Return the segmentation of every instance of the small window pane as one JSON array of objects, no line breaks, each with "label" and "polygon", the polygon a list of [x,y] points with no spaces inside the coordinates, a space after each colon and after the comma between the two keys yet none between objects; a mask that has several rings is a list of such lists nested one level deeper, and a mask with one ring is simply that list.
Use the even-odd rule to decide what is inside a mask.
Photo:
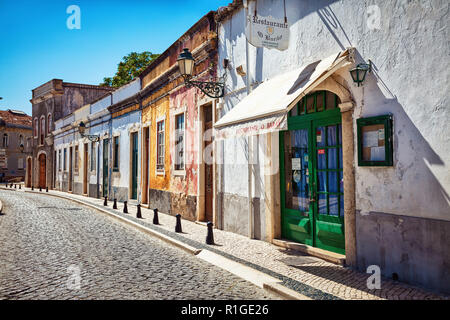
[{"label": "small window pane", "polygon": [[307,113],[311,113],[315,112],[314,107],[314,95],[310,95],[306,97],[306,101]]},{"label": "small window pane", "polygon": [[318,173],[318,191],[321,192],[327,192],[326,183],[326,172],[320,171]]},{"label": "small window pane", "polygon": [[318,205],[319,213],[322,214],[327,214],[327,195],[325,194],[319,194],[319,200]]},{"label": "small window pane", "polygon": [[333,146],[337,145],[337,137],[336,126],[328,126],[327,129],[327,142],[328,146]]},{"label": "small window pane", "polygon": [[328,180],[329,192],[338,192],[338,183],[337,172],[328,172]]},{"label": "small window pane", "polygon": [[321,91],[317,93],[316,98],[317,112],[323,111],[324,109],[324,93],[325,92]]},{"label": "small window pane", "polygon": [[326,94],[326,110],[335,109],[336,105],[335,94],[331,92],[327,91]]},{"label": "small window pane", "polygon": [[329,148],[331,149],[328,149],[328,169],[337,169],[337,159],[336,157],[337,153],[337,149],[333,148]]},{"label": "small window pane", "polygon": [[337,216],[339,215],[338,210],[338,196],[336,195],[329,195],[329,215]]}]

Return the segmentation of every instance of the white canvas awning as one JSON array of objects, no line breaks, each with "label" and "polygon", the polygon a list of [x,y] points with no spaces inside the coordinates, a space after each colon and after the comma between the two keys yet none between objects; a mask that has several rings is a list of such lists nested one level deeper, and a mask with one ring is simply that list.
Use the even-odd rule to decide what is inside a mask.
[{"label": "white canvas awning", "polygon": [[352,63],[350,57],[351,48],[335,54],[327,58],[310,64],[278,76],[261,84],[226,114],[214,125],[215,129],[215,139],[223,139],[234,136],[262,134],[268,132],[274,131],[287,130],[287,114],[292,107],[306,95],[337,70]]}]

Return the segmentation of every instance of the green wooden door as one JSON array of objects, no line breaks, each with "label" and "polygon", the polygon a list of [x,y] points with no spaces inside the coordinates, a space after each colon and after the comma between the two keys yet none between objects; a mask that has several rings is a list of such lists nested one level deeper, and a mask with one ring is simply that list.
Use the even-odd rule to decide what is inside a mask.
[{"label": "green wooden door", "polygon": [[314,112],[308,113],[306,107],[304,114],[299,113],[288,120],[288,131],[280,132],[280,164],[282,220],[282,237],[287,239],[339,253],[345,254],[344,227],[344,215],[342,155],[342,140],[341,117],[339,109],[331,108],[322,112]]},{"label": "green wooden door", "polygon": [[138,135],[135,131],[133,134],[132,132],[132,187],[131,198],[133,199],[137,199],[137,188],[138,168]]},{"label": "green wooden door", "polygon": [[108,163],[109,145],[109,141],[108,139],[104,139],[103,142],[103,197],[107,196],[108,194],[108,179],[109,173],[108,175],[109,167]]}]

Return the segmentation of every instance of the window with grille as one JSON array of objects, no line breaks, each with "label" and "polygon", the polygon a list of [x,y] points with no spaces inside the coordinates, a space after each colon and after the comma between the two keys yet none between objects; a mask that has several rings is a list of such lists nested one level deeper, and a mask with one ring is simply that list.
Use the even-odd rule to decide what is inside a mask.
[{"label": "window with grille", "polygon": [[184,113],[180,114],[175,117],[175,130],[176,128],[175,134],[176,138],[175,143],[175,170],[184,170],[185,166],[184,165],[184,140],[185,130],[184,117]]},{"label": "window with grille", "polygon": [[164,171],[164,167],[165,141],[165,122],[164,120],[157,122],[157,162],[156,167],[157,171]]}]

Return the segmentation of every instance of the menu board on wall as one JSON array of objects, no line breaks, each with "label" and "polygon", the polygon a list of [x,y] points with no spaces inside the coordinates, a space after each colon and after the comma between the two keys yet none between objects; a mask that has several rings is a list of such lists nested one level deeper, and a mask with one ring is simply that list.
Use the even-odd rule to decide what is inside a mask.
[{"label": "menu board on wall", "polygon": [[365,161],[386,161],[385,148],[385,135],[384,124],[373,124],[375,125],[364,126],[361,128],[362,138],[362,159]]}]

